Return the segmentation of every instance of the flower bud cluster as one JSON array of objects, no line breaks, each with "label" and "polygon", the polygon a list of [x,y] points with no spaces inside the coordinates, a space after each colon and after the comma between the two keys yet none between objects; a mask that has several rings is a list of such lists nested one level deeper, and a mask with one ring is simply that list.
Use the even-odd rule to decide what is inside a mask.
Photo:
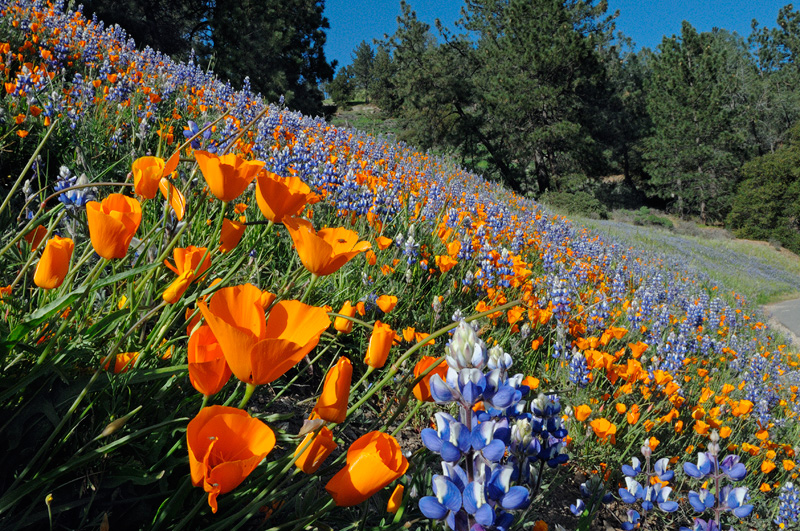
[{"label": "flower bud cluster", "polygon": [[498,347],[488,349],[469,324],[461,319],[446,349],[447,373],[444,379],[436,374],[430,380],[431,397],[439,404],[459,404],[459,419],[445,412],[435,413],[436,429],[428,428],[421,431],[422,442],[429,450],[441,455],[443,473],[435,475],[432,482],[433,496],[422,497],[419,508],[428,518],[445,521],[449,528],[455,531],[479,531],[485,528],[507,530],[513,521],[510,511],[527,507],[531,498],[531,489],[538,489],[542,467],[546,463],[553,467],[567,461],[564,439],[568,435],[560,416],[561,409],[557,397],[541,395],[529,405],[522,399],[530,392],[521,374],[509,376],[513,358]]}]

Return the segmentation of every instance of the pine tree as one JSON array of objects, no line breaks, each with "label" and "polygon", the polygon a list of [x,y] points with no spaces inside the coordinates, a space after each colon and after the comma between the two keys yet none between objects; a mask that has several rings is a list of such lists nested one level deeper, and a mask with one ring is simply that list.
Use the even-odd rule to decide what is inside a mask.
[{"label": "pine tree", "polygon": [[680,37],[664,38],[652,60],[652,74],[646,86],[647,107],[654,124],[653,135],[645,141],[645,169],[649,175],[648,187],[651,194],[668,201],[679,215],[698,214],[702,220],[723,218],[735,183],[737,167],[747,158],[744,125],[746,106],[742,100],[743,88],[739,70],[752,65],[742,40],[722,29],[699,34],[689,23],[684,21]]},{"label": "pine tree", "polygon": [[356,87],[364,91],[364,100],[369,103],[370,90],[372,85],[375,55],[373,49],[366,41],[362,41],[356,48],[352,55],[352,71]]}]

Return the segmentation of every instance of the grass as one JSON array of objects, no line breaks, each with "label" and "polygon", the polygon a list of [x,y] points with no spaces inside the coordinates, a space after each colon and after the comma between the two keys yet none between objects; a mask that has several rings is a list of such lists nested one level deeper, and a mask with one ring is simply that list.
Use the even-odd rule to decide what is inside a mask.
[{"label": "grass", "polygon": [[707,275],[728,291],[734,291],[747,297],[750,301],[761,305],[792,298],[800,295],[800,257],[785,249],[779,249],[765,242],[729,238],[724,231],[696,229],[701,235],[684,234],[653,226],[639,226],[618,222],[573,217],[574,221],[627,245],[634,246],[643,251],[663,254],[667,258]]}]

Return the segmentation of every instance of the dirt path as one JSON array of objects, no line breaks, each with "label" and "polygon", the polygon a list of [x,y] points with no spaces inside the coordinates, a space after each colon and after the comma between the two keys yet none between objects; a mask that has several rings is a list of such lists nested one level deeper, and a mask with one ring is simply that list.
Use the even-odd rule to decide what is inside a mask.
[{"label": "dirt path", "polygon": [[774,327],[783,332],[791,339],[795,347],[800,346],[800,299],[792,299],[785,301],[764,305],[763,310],[770,318],[769,324]]}]

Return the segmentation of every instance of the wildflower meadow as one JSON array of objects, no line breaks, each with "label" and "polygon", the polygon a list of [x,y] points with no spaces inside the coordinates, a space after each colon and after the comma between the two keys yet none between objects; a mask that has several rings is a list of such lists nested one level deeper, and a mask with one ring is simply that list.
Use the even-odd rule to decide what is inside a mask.
[{"label": "wildflower meadow", "polygon": [[451,529],[456,531],[578,529],[798,530],[799,355],[771,330],[745,299],[674,261],[607,240],[442,158],[390,139],[335,127],[221,82],[189,61],[178,64],[152,48],[138,49],[124,31],[65,8],[63,1],[0,0],[0,355],[0,529]]}]

